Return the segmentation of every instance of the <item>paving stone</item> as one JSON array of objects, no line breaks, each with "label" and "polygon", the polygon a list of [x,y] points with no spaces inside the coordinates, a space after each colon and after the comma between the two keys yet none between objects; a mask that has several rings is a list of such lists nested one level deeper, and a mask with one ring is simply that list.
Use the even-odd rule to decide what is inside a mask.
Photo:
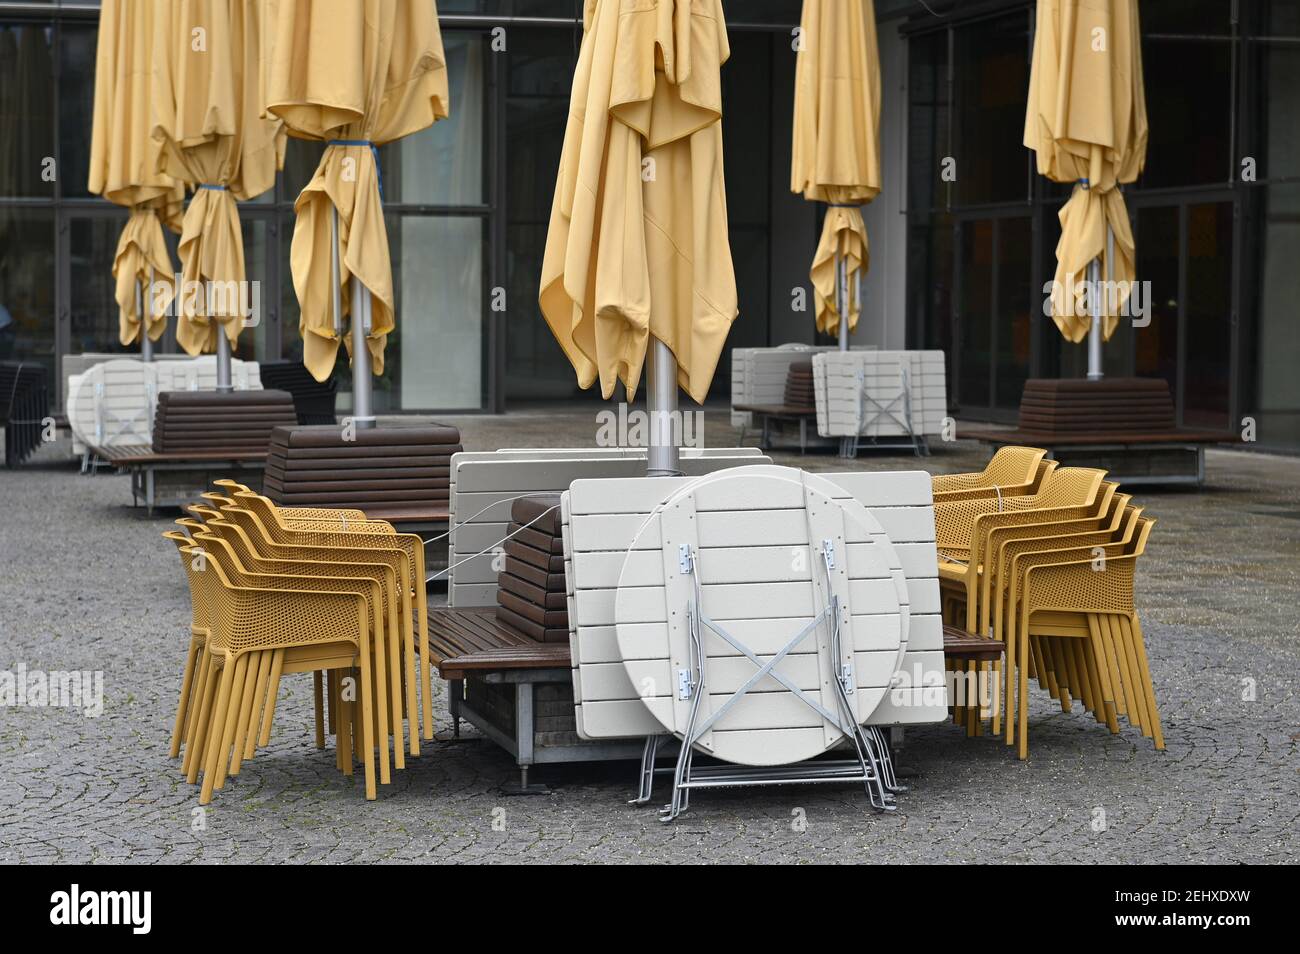
[{"label": "paving stone", "polygon": [[[1132,728],[1114,737],[1083,712],[1064,714],[1035,688],[1031,709],[1031,760],[1022,765],[998,738],[969,739],[949,724],[908,730],[900,761],[915,773],[895,815],[877,816],[851,786],[697,792],[691,812],[669,827],[656,821],[662,783],[652,806],[628,807],[636,764],[547,766],[532,772],[552,790],[543,797],[505,797],[500,787],[517,779],[511,759],[467,726],[468,742],[429,742],[372,804],[364,801],[361,773],[345,779],[312,743],[310,678],[286,676],[273,741],[196,817],[197,794],[166,755],[189,626],[188,596],[174,548],[159,537],[175,516],[131,509],[126,477],[80,475],[54,448],[17,470],[0,472],[0,669],[97,670],[104,673],[104,712],[98,719],[60,708],[0,710],[0,862],[182,863],[539,862],[882,862],[1051,861],[1060,863],[1295,862],[1298,816],[1296,750],[1300,735],[1297,648],[1300,631],[1300,460],[1211,451],[1205,492],[1135,490],[1158,522],[1139,574],[1139,600],[1168,747],[1159,753]],[[601,404],[593,399],[590,411],[557,410],[457,418],[467,448],[590,444]],[[969,442],[936,445],[932,459],[873,454],[848,464],[831,455],[777,455],[777,461],[816,470],[916,468],[939,473],[977,469],[988,454]],[[725,410],[709,408],[704,436],[713,447],[736,443]],[[451,739],[445,692],[439,683],[438,738]]]}]

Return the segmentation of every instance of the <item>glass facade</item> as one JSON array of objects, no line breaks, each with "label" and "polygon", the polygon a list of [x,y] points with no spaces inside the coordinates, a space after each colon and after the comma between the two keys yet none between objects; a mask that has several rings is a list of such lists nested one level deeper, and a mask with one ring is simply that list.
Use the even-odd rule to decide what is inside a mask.
[{"label": "glass facade", "polygon": [[[1294,306],[1300,292],[1300,108],[1300,0],[1141,0],[1143,55],[1150,134],[1145,171],[1125,192],[1137,243],[1137,278],[1151,283],[1151,323],[1143,328],[1124,323],[1104,349],[1106,373],[1166,377],[1184,427],[1236,429],[1244,416],[1257,419],[1260,446],[1300,449],[1300,378],[1292,371],[1300,346]],[[1019,0],[999,4],[932,3],[938,16],[912,16],[902,27],[908,41],[908,344],[945,349],[950,361],[950,396],[964,418],[1014,421],[1026,376],[1083,376],[1087,347],[1067,344],[1042,312],[1043,284],[1052,279],[1060,230],[1057,215],[1070,189],[1037,176],[1031,154],[1021,146],[1035,4]],[[945,159],[952,160],[955,182],[941,176]]]},{"label": "glass facade", "polygon": [[[374,382],[377,411],[503,410],[508,402],[569,398],[578,394],[573,374],[537,310],[537,286],[580,31],[581,3],[568,0],[439,0],[449,70],[452,116],[429,129],[380,149],[398,321],[388,344],[385,374]],[[87,192],[98,4],[0,4],[0,359],[38,360],[50,368],[61,400],[60,355],[88,351],[120,352],[110,264],[126,213]],[[758,86],[799,13],[799,0],[727,0],[734,59],[723,73],[729,96],[763,104],[763,110],[733,110],[725,123],[733,241],[749,338],[766,343],[768,300],[766,270],[773,253],[767,212],[773,183],[784,179],[766,160],[770,136],[788,136],[788,120],[768,107],[791,94]],[[292,139],[274,190],[241,206],[248,278],[262,283],[263,322],[242,336],[238,356],[255,360],[300,359],[299,317],[289,264],[294,225],[293,201],[315,170],[324,146]],[[340,409],[350,403],[350,372],[340,360]],[[729,378],[724,365],[714,390],[724,394]],[[159,348],[177,350],[170,329]]]}]

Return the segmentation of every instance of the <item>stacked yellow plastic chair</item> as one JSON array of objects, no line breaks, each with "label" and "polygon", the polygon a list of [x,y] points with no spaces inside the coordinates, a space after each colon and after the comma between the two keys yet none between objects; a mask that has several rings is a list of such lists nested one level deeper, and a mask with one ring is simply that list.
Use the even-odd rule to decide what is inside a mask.
[{"label": "stacked yellow plastic chair", "polygon": [[[329,564],[379,560],[389,565],[401,585],[394,596],[400,614],[410,747],[410,754],[419,755],[419,725],[422,712],[425,739],[433,738],[431,669],[416,670],[416,650],[418,645],[422,660],[428,658],[427,609],[423,541],[415,534],[397,534],[388,522],[328,518],[284,520],[273,503],[258,495],[242,492],[229,499],[211,493],[204,496],[220,504],[219,515],[241,527],[261,558],[318,561]],[[423,708],[417,701],[417,685],[422,686]]]},{"label": "stacked yellow plastic chair", "polygon": [[[192,784],[203,774],[200,802],[205,804],[269,738],[282,673],[313,671],[317,747],[325,745],[324,699],[329,697],[329,732],[336,736],[338,768],[351,775],[356,760],[364,764],[368,799],[376,796],[376,768],[380,784],[390,782],[389,739],[397,769],[405,767],[401,727],[408,725],[411,755],[418,754],[421,708],[416,697],[415,645],[427,645],[423,544],[417,536],[396,533],[387,522],[367,520],[361,512],[298,508],[281,510],[234,482],[220,482],[235,495],[205,494],[208,503],[188,508],[194,517],[178,521],[190,534],[166,533],[180,550],[194,606],[190,642],[170,750],[174,758],[184,740],[182,771]],[[424,706],[426,738],[432,737],[431,679],[425,676]],[[339,617],[344,604],[352,610]]]},{"label": "stacked yellow plastic chair", "polygon": [[[1155,520],[1140,516],[1130,507],[1125,530],[1114,543],[1098,546],[1038,550],[1017,555],[1009,562],[1006,628],[1015,640],[1020,664],[1017,694],[1015,737],[1020,759],[1028,758],[1028,681],[1031,675],[1070,712],[1072,696],[1114,733],[1120,732],[1116,716],[1123,716],[1162,750],[1164,742],[1144,640],[1133,596],[1136,559],[1143,554]],[[1007,742],[1013,742],[1013,726],[1008,718]]]},{"label": "stacked yellow plastic chair", "polygon": [[[1076,700],[1114,732],[1119,732],[1118,717],[1123,716],[1163,749],[1163,741],[1147,659],[1133,597],[1133,569],[1153,525],[1101,470],[1055,467],[1034,448],[1007,448],[1019,451],[979,474],[957,475],[947,485],[936,505],[944,620],[972,634],[1005,643],[1004,674],[1002,688],[1011,717],[1006,720],[1005,739],[1027,758],[1028,680],[1034,677],[1068,712]],[[1033,493],[1007,494],[1001,482],[1032,467],[1036,467],[1038,484]],[[979,710],[953,709],[970,734],[980,733]],[[990,712],[994,734],[1001,734],[999,702],[996,689]],[[984,485],[999,488],[990,498]]]},{"label": "stacked yellow plastic chair", "polygon": [[982,472],[932,476],[932,486],[935,503],[966,499],[1005,496],[1020,496],[1036,492],[1043,476],[1055,468],[1056,463],[1046,459],[1046,451],[1038,448],[1007,446],[999,449]]}]

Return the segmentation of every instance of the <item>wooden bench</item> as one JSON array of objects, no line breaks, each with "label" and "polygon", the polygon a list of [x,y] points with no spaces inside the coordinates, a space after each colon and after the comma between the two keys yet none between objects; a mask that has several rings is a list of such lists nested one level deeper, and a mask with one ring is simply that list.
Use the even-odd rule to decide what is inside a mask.
[{"label": "wooden bench", "polygon": [[460,738],[460,720],[466,719],[514,758],[520,772],[518,786],[506,786],[503,791],[509,794],[545,794],[546,786],[529,783],[529,768],[535,764],[640,758],[642,747],[639,741],[631,744],[583,741],[570,733],[557,733],[546,730],[547,706],[563,706],[573,711],[570,646],[567,642],[541,644],[498,620],[492,607],[479,608],[430,610],[429,623],[431,663],[437,666],[441,678],[448,680],[448,709],[453,721],[453,737]]},{"label": "wooden bench", "polygon": [[[1005,648],[1004,642],[987,637],[971,634],[959,627],[943,624],[943,642],[945,662],[950,673],[952,691],[950,697],[954,723],[965,728],[969,738],[982,734],[982,708],[987,691],[997,692],[997,678],[986,672],[986,664],[1000,660]],[[963,704],[971,691],[975,693],[976,705]]]},{"label": "wooden bench", "polygon": [[1018,427],[1013,430],[977,429],[959,434],[994,445],[1026,445],[1046,448],[1050,456],[1064,465],[1094,467],[1108,470],[1115,481],[1140,484],[1201,484],[1204,480],[1204,446],[1210,444],[1238,442],[1238,435],[1226,431],[1180,428],[1168,383],[1162,378],[1132,378],[1114,377],[1092,381],[1080,379],[1029,379],[1025,384],[1020,405]]},{"label": "wooden bench", "polygon": [[255,490],[259,489],[267,455],[263,453],[204,451],[169,453],[156,453],[150,445],[118,445],[95,450],[97,458],[130,475],[133,505],[144,503],[151,517],[156,507],[167,506],[182,507],[210,488],[213,480],[224,477],[235,479]]},{"label": "wooden bench", "polygon": [[498,620],[492,608],[475,608],[466,610],[448,609],[430,613],[430,652],[442,678],[448,680],[462,680],[470,673],[527,669],[563,668],[567,671],[570,666],[570,651],[568,643],[540,643]]},{"label": "wooden bench", "polygon": [[943,624],[943,646],[946,659],[966,661],[992,661],[1000,658],[1005,648],[1004,642],[986,637],[971,634],[956,626]]},{"label": "wooden bench", "polygon": [[[742,404],[732,407],[735,412],[751,414],[760,421],[761,435],[760,446],[765,449],[771,448],[770,431],[772,421],[794,421],[798,423],[800,435],[799,442],[801,455],[806,453],[808,422],[816,420],[816,408],[779,405]],[[743,427],[739,443],[744,443],[745,433]]]},{"label": "wooden bench", "polygon": [[1048,451],[1048,456],[1066,466],[1098,467],[1108,471],[1111,479],[1126,484],[1179,484],[1200,486],[1205,480],[1204,450],[1207,445],[1240,443],[1239,436],[1231,432],[1184,429],[1157,432],[1095,430],[1063,433],[1018,429],[1012,430],[979,429],[961,430],[959,437],[974,439],[993,446],[1018,445],[1041,447]]}]

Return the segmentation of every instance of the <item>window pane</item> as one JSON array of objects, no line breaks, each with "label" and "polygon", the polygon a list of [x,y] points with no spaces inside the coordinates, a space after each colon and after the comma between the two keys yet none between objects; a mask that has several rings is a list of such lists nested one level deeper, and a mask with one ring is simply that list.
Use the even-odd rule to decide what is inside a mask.
[{"label": "window pane", "polygon": [[438,217],[408,215],[401,218],[399,243],[393,247],[395,281],[400,289],[396,335],[390,336],[387,354],[392,370],[384,375],[396,381],[395,406],[403,409],[476,408],[482,405],[484,329],[483,286],[483,221],[476,217]]},{"label": "window pane", "polygon": [[69,351],[74,354],[88,352],[138,352],[138,347],[124,348],[119,342],[120,323],[112,267],[117,245],[126,220],[124,214],[105,217],[77,217],[69,222],[70,273],[69,292],[70,328]]},{"label": "window pane", "polygon": [[1300,269],[1295,268],[1300,259],[1300,183],[1269,187],[1263,215],[1259,297],[1258,341],[1257,345],[1259,436],[1262,443],[1300,445],[1300,376],[1296,372],[1296,355],[1300,353],[1300,325],[1295,316],[1295,303],[1300,300]]},{"label": "window pane", "polygon": [[383,149],[385,201],[446,206],[483,203],[483,120],[485,85],[484,75],[485,55],[481,34],[447,31],[443,35],[449,75],[450,116],[423,130]]},{"label": "window pane", "polygon": [[[1227,42],[1149,41],[1143,47],[1145,86],[1150,129],[1145,169],[1138,183],[1143,189],[1227,182],[1230,159],[1229,155],[1231,50]],[[1170,77],[1178,77],[1176,82],[1165,81]]]},{"label": "window pane", "polygon": [[1032,157],[1023,146],[1026,94],[1029,78],[1029,39],[1027,14],[1022,12],[961,27],[956,32],[954,90],[956,123],[954,149],[957,165],[954,199],[961,204],[985,203],[1027,198]]},{"label": "window pane", "polygon": [[93,113],[97,27],[65,22],[60,28],[59,139],[60,159],[59,174],[62,196],[81,197],[88,196],[89,159]]},{"label": "window pane", "polygon": [[909,41],[909,143],[908,208],[923,214],[929,208],[947,206],[947,184],[941,188],[940,171],[942,159],[948,151],[947,52],[947,33],[937,32],[914,37]]},{"label": "window pane", "polygon": [[[41,25],[0,24],[0,196],[54,197],[54,82],[51,40],[52,29]],[[89,138],[88,126],[84,135]]]},{"label": "window pane", "polygon": [[48,368],[52,393],[58,390],[55,385],[54,258],[55,229],[53,212],[43,209],[19,209],[0,206],[0,360],[34,361]]},{"label": "window pane", "polygon": [[1041,295],[1031,293],[1031,261],[1032,239],[1029,217],[1001,219],[999,223],[999,254],[997,262],[999,298],[995,382],[998,407],[1014,409],[1018,408],[1030,365],[1030,322],[1041,315]]},{"label": "window pane", "polygon": [[1231,339],[1233,240],[1233,204],[1228,202],[1188,206],[1188,224],[1187,297],[1185,323],[1187,342],[1185,352],[1183,425],[1193,427],[1224,428],[1228,426],[1229,381]]},{"label": "window pane", "polygon": [[1256,181],[1300,175],[1300,48],[1290,45],[1253,44],[1248,48],[1255,68],[1254,83],[1258,96],[1253,108],[1258,118],[1258,127],[1254,132],[1257,138],[1251,153],[1258,163],[1255,175]]},{"label": "window pane", "polygon": [[1147,326],[1134,329],[1136,375],[1143,377],[1163,377],[1168,381],[1171,393],[1177,394],[1177,348],[1179,313],[1179,208],[1175,206],[1140,208],[1137,213],[1137,255],[1136,276],[1138,281],[1151,283],[1150,322]]},{"label": "window pane", "polygon": [[260,312],[258,324],[245,328],[241,335],[237,357],[243,360],[271,360],[272,356],[268,349],[267,337],[270,332],[269,312],[272,306],[270,299],[270,288],[267,278],[267,267],[269,259],[267,219],[242,215],[241,226],[244,245],[246,281],[250,282],[250,296],[255,288],[259,296]]},{"label": "window pane", "polygon": [[989,220],[971,220],[961,226],[961,297],[958,316],[959,320],[958,399],[963,410],[988,407],[990,403],[989,376],[991,353],[993,223]]},{"label": "window pane", "polygon": [[1231,17],[1233,0],[1141,0],[1140,7],[1141,28],[1144,34],[1211,35],[1229,35],[1231,31]]}]

